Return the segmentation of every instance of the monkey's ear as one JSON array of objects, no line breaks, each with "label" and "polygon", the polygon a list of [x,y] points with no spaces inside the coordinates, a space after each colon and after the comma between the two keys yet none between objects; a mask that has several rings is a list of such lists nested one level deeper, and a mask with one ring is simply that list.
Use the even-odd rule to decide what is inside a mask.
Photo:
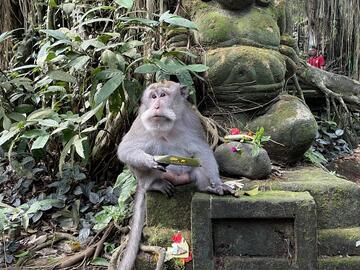
[{"label": "monkey's ear", "polygon": [[180,85],[180,92],[181,96],[182,96],[186,99],[188,98],[189,94],[189,92],[188,87],[184,85]]}]

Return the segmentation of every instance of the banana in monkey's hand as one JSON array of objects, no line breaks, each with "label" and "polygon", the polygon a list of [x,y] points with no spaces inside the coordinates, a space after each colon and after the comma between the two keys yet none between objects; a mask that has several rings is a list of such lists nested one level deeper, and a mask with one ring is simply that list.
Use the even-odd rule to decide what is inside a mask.
[{"label": "banana in monkey's hand", "polygon": [[199,167],[201,166],[200,160],[196,158],[191,158],[179,156],[171,155],[165,155],[163,156],[155,156],[154,159],[156,162],[165,167],[168,165],[178,165],[182,166]]}]

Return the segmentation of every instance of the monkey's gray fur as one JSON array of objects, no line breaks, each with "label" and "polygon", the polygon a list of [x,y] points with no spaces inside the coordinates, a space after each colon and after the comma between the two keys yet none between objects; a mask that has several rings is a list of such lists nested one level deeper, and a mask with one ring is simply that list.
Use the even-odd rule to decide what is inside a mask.
[{"label": "monkey's gray fur", "polygon": [[129,270],[133,269],[140,242],[145,216],[145,195],[147,190],[157,190],[172,196],[175,187],[163,178],[164,172],[158,170],[159,166],[154,160],[154,155],[174,155],[199,158],[201,162],[201,167],[193,168],[185,166],[179,166],[171,165],[167,167],[167,171],[173,172],[179,175],[184,174],[189,174],[191,180],[195,182],[199,191],[207,192],[222,195],[227,192],[232,195],[233,191],[222,183],[219,176],[218,166],[213,153],[206,141],[200,120],[191,108],[191,104],[187,100],[188,93],[186,88],[177,83],[169,81],[165,81],[153,84],[146,88],[143,94],[138,115],[129,131],[124,137],[118,148],[117,154],[120,160],[129,166],[138,181],[134,205],[134,212],[129,241],[118,270]]}]

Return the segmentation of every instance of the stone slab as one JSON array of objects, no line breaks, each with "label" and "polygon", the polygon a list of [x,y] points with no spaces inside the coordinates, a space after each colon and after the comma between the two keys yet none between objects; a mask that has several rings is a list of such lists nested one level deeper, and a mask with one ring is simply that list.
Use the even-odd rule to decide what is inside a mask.
[{"label": "stone slab", "polygon": [[356,227],[360,227],[360,186],[350,181],[345,180],[324,171],[318,168],[312,167],[304,167],[284,172],[281,178],[274,179],[267,181],[255,181],[255,183],[264,188],[274,190],[282,190],[296,192],[309,192],[313,197],[316,203],[317,214],[318,218],[318,229],[324,229],[339,228]]},{"label": "stone slab", "polygon": [[[257,196],[235,198],[230,196],[220,197],[206,194],[196,193],[193,198],[191,215],[192,221],[193,265],[195,270],[201,270],[224,269],[254,269],[313,270],[317,269],[316,223],[315,203],[311,195],[307,192],[267,191],[269,192],[260,192]],[[271,246],[270,241],[280,241],[276,233],[283,235],[283,242],[281,247]],[[284,254],[283,245],[287,245],[290,254]],[[264,243],[271,249],[267,254],[263,247]],[[239,268],[239,265],[255,265],[250,268]],[[269,239],[266,232],[273,231]],[[250,244],[255,245],[245,253]],[[253,227],[257,220],[259,221],[257,227]],[[244,230],[235,230],[240,228]]]},{"label": "stone slab", "polygon": [[360,240],[360,230],[359,226],[354,228],[350,228],[340,229],[342,228],[335,229],[331,229],[319,230],[318,234],[319,250],[319,255],[331,256],[335,256],[339,255],[346,256],[351,256],[355,255],[360,256],[360,247],[356,247],[356,242]]},{"label": "stone slab", "polygon": [[339,257],[331,257],[321,258],[319,261],[319,270],[359,270],[360,268],[360,256],[343,257],[337,256]]}]

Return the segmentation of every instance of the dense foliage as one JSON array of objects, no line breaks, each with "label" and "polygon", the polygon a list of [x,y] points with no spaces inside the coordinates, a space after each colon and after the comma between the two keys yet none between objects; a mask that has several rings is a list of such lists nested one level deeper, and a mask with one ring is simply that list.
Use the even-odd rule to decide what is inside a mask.
[{"label": "dense foliage", "polygon": [[[0,146],[1,153],[0,182],[2,186],[0,218],[0,232],[7,233],[21,225],[27,231],[32,224],[39,225],[31,229],[42,228],[48,223],[43,218],[51,208],[52,229],[76,233],[78,243],[86,243],[93,232],[103,230],[113,220],[119,224],[129,216],[129,199],[134,191],[136,181],[126,170],[117,177],[120,170],[115,153],[115,147],[127,127],[136,107],[142,90],[148,82],[176,77],[181,83],[187,85],[195,99],[193,76],[202,78],[195,73],[205,71],[207,67],[200,64],[186,65],[182,59],[197,57],[187,50],[181,51],[170,48],[166,40],[167,34],[197,29],[193,23],[168,11],[161,14],[145,14],[134,9],[132,0],[103,1],[101,5],[96,3],[88,4],[52,1],[47,4],[47,21],[31,27],[22,35],[22,29],[1,33],[0,45],[11,41],[15,49],[9,67],[0,73]],[[18,264],[22,264],[31,253],[31,248],[19,242],[20,238],[11,238],[5,247],[6,255],[0,264],[12,264],[20,249],[29,253],[22,252]],[[117,178],[115,185],[110,185]]]}]

